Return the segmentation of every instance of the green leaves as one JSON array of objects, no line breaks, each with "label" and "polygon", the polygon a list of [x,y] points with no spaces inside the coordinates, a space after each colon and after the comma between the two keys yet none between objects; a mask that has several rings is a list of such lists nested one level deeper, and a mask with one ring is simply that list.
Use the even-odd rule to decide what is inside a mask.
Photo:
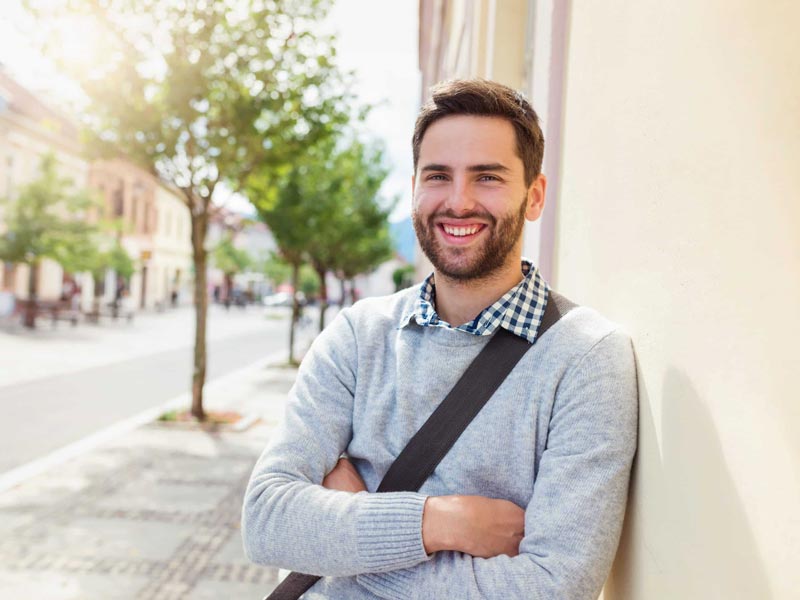
[{"label": "green leaves", "polygon": [[228,234],[222,238],[212,251],[212,256],[215,266],[222,271],[225,275],[232,276],[247,269],[253,262],[250,256],[245,250],[234,247],[232,235]]},{"label": "green leaves", "polygon": [[388,216],[393,206],[382,206],[378,199],[378,192],[387,172],[380,149],[353,139],[328,140],[308,148],[305,154],[290,167],[276,172],[259,170],[248,179],[245,192],[256,208],[260,218],[268,225],[284,259],[291,264],[310,263],[318,272],[337,271],[349,278],[372,269],[391,257],[393,250],[388,227]]},{"label": "green leaves", "polygon": [[46,155],[42,160],[40,176],[22,189],[6,214],[7,231],[0,240],[0,259],[7,261],[32,265],[44,258],[50,258],[60,264],[65,271],[72,273],[91,272],[96,279],[101,279],[107,268],[128,279],[135,270],[133,261],[112,233],[113,225],[101,226],[93,223],[89,216],[91,212],[97,214],[101,206],[88,190],[76,189],[70,179],[59,176],[54,155]]},{"label": "green leaves", "polygon": [[43,258],[50,258],[63,264],[66,268],[80,266],[83,255],[88,255],[92,249],[91,238],[98,229],[86,221],[88,213],[98,205],[87,190],[75,190],[72,181],[58,175],[55,157],[51,154],[43,156],[39,177],[21,189],[18,197],[10,203],[5,217],[7,230],[0,242],[0,260],[33,265]]},{"label": "green leaves", "polygon": [[[330,1],[298,0],[277,3],[260,0],[181,1],[177,0],[120,0],[105,2],[88,0],[29,0],[30,9],[38,16],[42,32],[63,68],[79,82],[87,97],[86,124],[93,151],[96,155],[122,154],[196,196],[208,200],[219,181],[225,178],[233,189],[240,189],[244,176],[260,166],[289,164],[304,145],[319,141],[349,119],[347,84],[331,59],[333,39],[315,34],[316,22],[327,12]],[[92,32],[96,54],[91,65],[73,63],[58,54],[59,40],[71,35],[63,25],[68,22]]]}]

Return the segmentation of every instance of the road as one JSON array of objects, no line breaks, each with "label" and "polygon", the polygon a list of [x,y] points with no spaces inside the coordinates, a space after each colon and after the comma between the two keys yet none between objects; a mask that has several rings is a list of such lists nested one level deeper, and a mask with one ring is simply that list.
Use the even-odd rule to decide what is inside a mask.
[{"label": "road", "polygon": [[[0,438],[2,445],[0,456],[0,474],[38,458],[147,409],[160,405],[189,389],[192,363],[192,347],[184,346],[142,355],[140,351],[129,358],[53,375],[45,372],[40,377],[0,387],[0,408],[4,412],[0,423]],[[214,325],[221,335],[209,338],[207,382],[286,348],[288,322],[284,319],[266,320],[260,312],[254,311],[249,315],[234,314],[229,317],[221,313],[213,315]],[[169,332],[168,324],[187,315],[179,315],[170,320],[146,322],[138,329],[132,327],[129,333],[115,333],[133,339],[138,335],[158,336],[158,329]],[[102,353],[103,345],[110,343],[100,338],[93,341],[91,350],[96,355]],[[50,344],[55,352],[70,340],[61,339]],[[232,327],[224,319],[237,320]],[[63,336],[77,335],[66,331]]]}]

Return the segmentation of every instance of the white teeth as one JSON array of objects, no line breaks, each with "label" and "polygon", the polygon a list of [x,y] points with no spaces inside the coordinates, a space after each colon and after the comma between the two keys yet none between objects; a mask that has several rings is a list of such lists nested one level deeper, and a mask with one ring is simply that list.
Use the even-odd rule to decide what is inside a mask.
[{"label": "white teeth", "polygon": [[475,233],[479,230],[479,226],[465,227],[453,227],[445,225],[443,227],[447,234],[461,237],[462,236],[471,235]]}]

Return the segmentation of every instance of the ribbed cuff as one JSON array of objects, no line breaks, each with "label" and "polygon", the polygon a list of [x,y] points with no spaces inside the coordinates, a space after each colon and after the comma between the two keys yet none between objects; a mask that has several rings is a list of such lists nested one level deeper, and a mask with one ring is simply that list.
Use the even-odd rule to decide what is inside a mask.
[{"label": "ribbed cuff", "polygon": [[414,583],[414,577],[413,570],[403,570],[381,573],[368,573],[357,575],[357,582],[366,589],[381,598],[388,600],[409,600],[413,597]]},{"label": "ribbed cuff", "polygon": [[425,551],[422,538],[422,517],[426,496],[413,492],[393,492],[366,495],[360,503],[356,517],[356,532],[358,552],[361,562],[369,572],[379,572],[407,568],[426,560],[429,558]]}]

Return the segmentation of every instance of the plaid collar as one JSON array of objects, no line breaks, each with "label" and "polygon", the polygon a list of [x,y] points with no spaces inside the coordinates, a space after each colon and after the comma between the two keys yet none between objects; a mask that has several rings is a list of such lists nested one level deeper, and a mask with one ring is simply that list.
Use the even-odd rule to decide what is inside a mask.
[{"label": "plaid collar", "polygon": [[457,330],[476,335],[487,336],[493,334],[499,326],[512,333],[534,343],[544,312],[550,288],[530,261],[523,259],[521,267],[524,279],[495,302],[486,308],[472,321],[455,327],[439,318],[435,310],[435,285],[433,272],[421,285],[419,294],[411,310],[404,314],[402,321],[403,327],[413,319],[420,326],[434,326]]}]

